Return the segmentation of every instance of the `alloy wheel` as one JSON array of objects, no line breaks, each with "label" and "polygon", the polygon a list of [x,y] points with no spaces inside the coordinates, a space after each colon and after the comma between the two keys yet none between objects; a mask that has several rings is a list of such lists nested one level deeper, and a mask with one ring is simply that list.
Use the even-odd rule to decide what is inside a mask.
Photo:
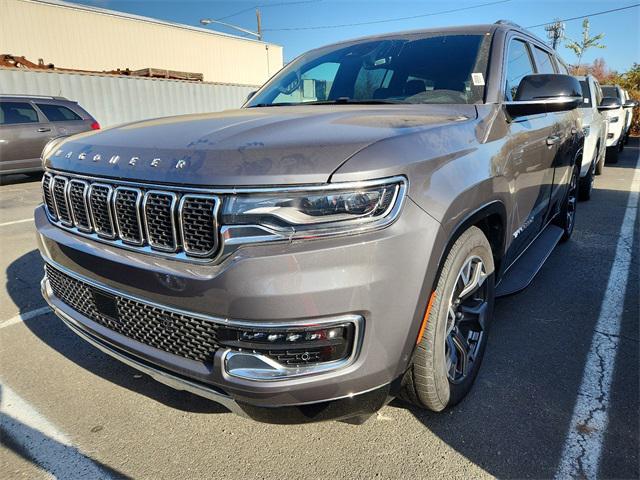
[{"label": "alloy wheel", "polygon": [[483,341],[485,337],[486,319],[488,310],[487,275],[485,266],[481,258],[477,256],[467,258],[459,273],[450,299],[447,316],[447,323],[445,337],[445,354],[447,375],[450,382],[457,384],[463,382],[472,371]]},{"label": "alloy wheel", "polygon": [[566,230],[571,233],[575,219],[576,206],[577,202],[578,184],[578,169],[576,168],[573,172],[569,189],[567,196],[566,223]]}]

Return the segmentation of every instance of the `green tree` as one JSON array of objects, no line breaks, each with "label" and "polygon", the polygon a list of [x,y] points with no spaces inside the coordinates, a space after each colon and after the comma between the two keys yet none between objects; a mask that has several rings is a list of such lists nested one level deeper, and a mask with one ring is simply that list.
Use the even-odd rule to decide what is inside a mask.
[{"label": "green tree", "polygon": [[599,42],[604,38],[604,32],[590,37],[590,27],[589,20],[587,17],[583,22],[582,40],[580,42],[569,39],[565,46],[572,50],[576,55],[578,59],[576,67],[580,68],[581,61],[586,51],[591,48],[605,48],[607,47]]}]

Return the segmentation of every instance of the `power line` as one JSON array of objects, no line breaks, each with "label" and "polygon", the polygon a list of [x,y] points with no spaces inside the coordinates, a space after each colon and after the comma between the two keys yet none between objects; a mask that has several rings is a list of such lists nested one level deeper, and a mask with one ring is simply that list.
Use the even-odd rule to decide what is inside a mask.
[{"label": "power line", "polygon": [[453,9],[410,16],[363,22],[343,24],[300,27],[277,28],[271,29],[263,29],[264,32],[268,31],[272,32],[277,31],[292,31],[305,30],[328,29],[348,27],[376,24],[399,21],[432,16],[463,11],[487,6],[506,3],[513,0],[500,0],[487,3]]},{"label": "power line", "polygon": [[551,22],[545,23],[540,24],[526,27],[527,28],[535,28],[552,24],[555,22],[563,22],[581,19],[605,14],[628,9],[634,8],[640,6],[640,3],[639,3],[628,6],[598,12],[580,16],[568,18],[567,19],[555,20]]},{"label": "power line", "polygon": [[264,4],[260,4],[240,10],[234,13],[215,19],[218,20],[224,20],[241,14],[247,12],[252,11],[258,8],[266,8],[283,6],[292,5],[303,4],[316,3],[324,0],[297,0],[299,1],[284,2]]}]

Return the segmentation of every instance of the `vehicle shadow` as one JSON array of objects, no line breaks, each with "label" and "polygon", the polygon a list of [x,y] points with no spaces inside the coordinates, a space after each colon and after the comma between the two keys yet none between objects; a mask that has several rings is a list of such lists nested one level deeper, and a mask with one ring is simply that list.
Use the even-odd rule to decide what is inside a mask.
[{"label": "vehicle shadow", "polygon": [[[196,413],[225,413],[229,411],[219,404],[187,392],[175,390],[160,383],[103,353],[78,337],[70,330],[54,314],[50,313],[23,321],[24,325],[40,340],[72,362],[112,383],[150,398],[175,409]],[[38,251],[34,250],[13,261],[7,269],[7,289],[10,296],[21,312],[31,309],[34,295],[40,297],[39,283],[43,273],[43,262]]]},{"label": "vehicle shadow", "polygon": [[[628,191],[597,189],[597,181],[592,200],[578,204],[576,231],[570,241],[557,247],[530,286],[521,293],[497,300],[494,320],[484,361],[474,388],[460,404],[442,413],[425,412],[396,399],[390,407],[407,409],[428,429],[450,446],[492,475],[501,478],[553,478],[557,470],[573,411],[613,262],[629,195]],[[637,371],[639,360],[639,250],[639,217],[636,223],[631,267],[626,290],[619,345],[608,410],[609,425],[604,435],[599,475],[603,478],[638,478],[639,464],[637,447],[640,424],[637,416],[640,386]],[[634,168],[636,159],[627,155],[615,168]]]}]

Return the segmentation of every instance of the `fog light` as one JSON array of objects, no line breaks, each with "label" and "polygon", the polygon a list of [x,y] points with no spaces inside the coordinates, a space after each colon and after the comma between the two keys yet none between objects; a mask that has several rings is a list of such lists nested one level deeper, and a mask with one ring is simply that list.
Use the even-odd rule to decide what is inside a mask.
[{"label": "fog light", "polygon": [[315,326],[280,328],[241,329],[234,327],[223,327],[216,332],[217,340],[222,347],[226,347],[239,352],[249,352],[258,354],[268,357],[284,367],[294,367],[312,365],[338,361],[347,358],[353,351],[355,332],[355,323],[345,323],[340,325],[333,324],[326,327]]}]

